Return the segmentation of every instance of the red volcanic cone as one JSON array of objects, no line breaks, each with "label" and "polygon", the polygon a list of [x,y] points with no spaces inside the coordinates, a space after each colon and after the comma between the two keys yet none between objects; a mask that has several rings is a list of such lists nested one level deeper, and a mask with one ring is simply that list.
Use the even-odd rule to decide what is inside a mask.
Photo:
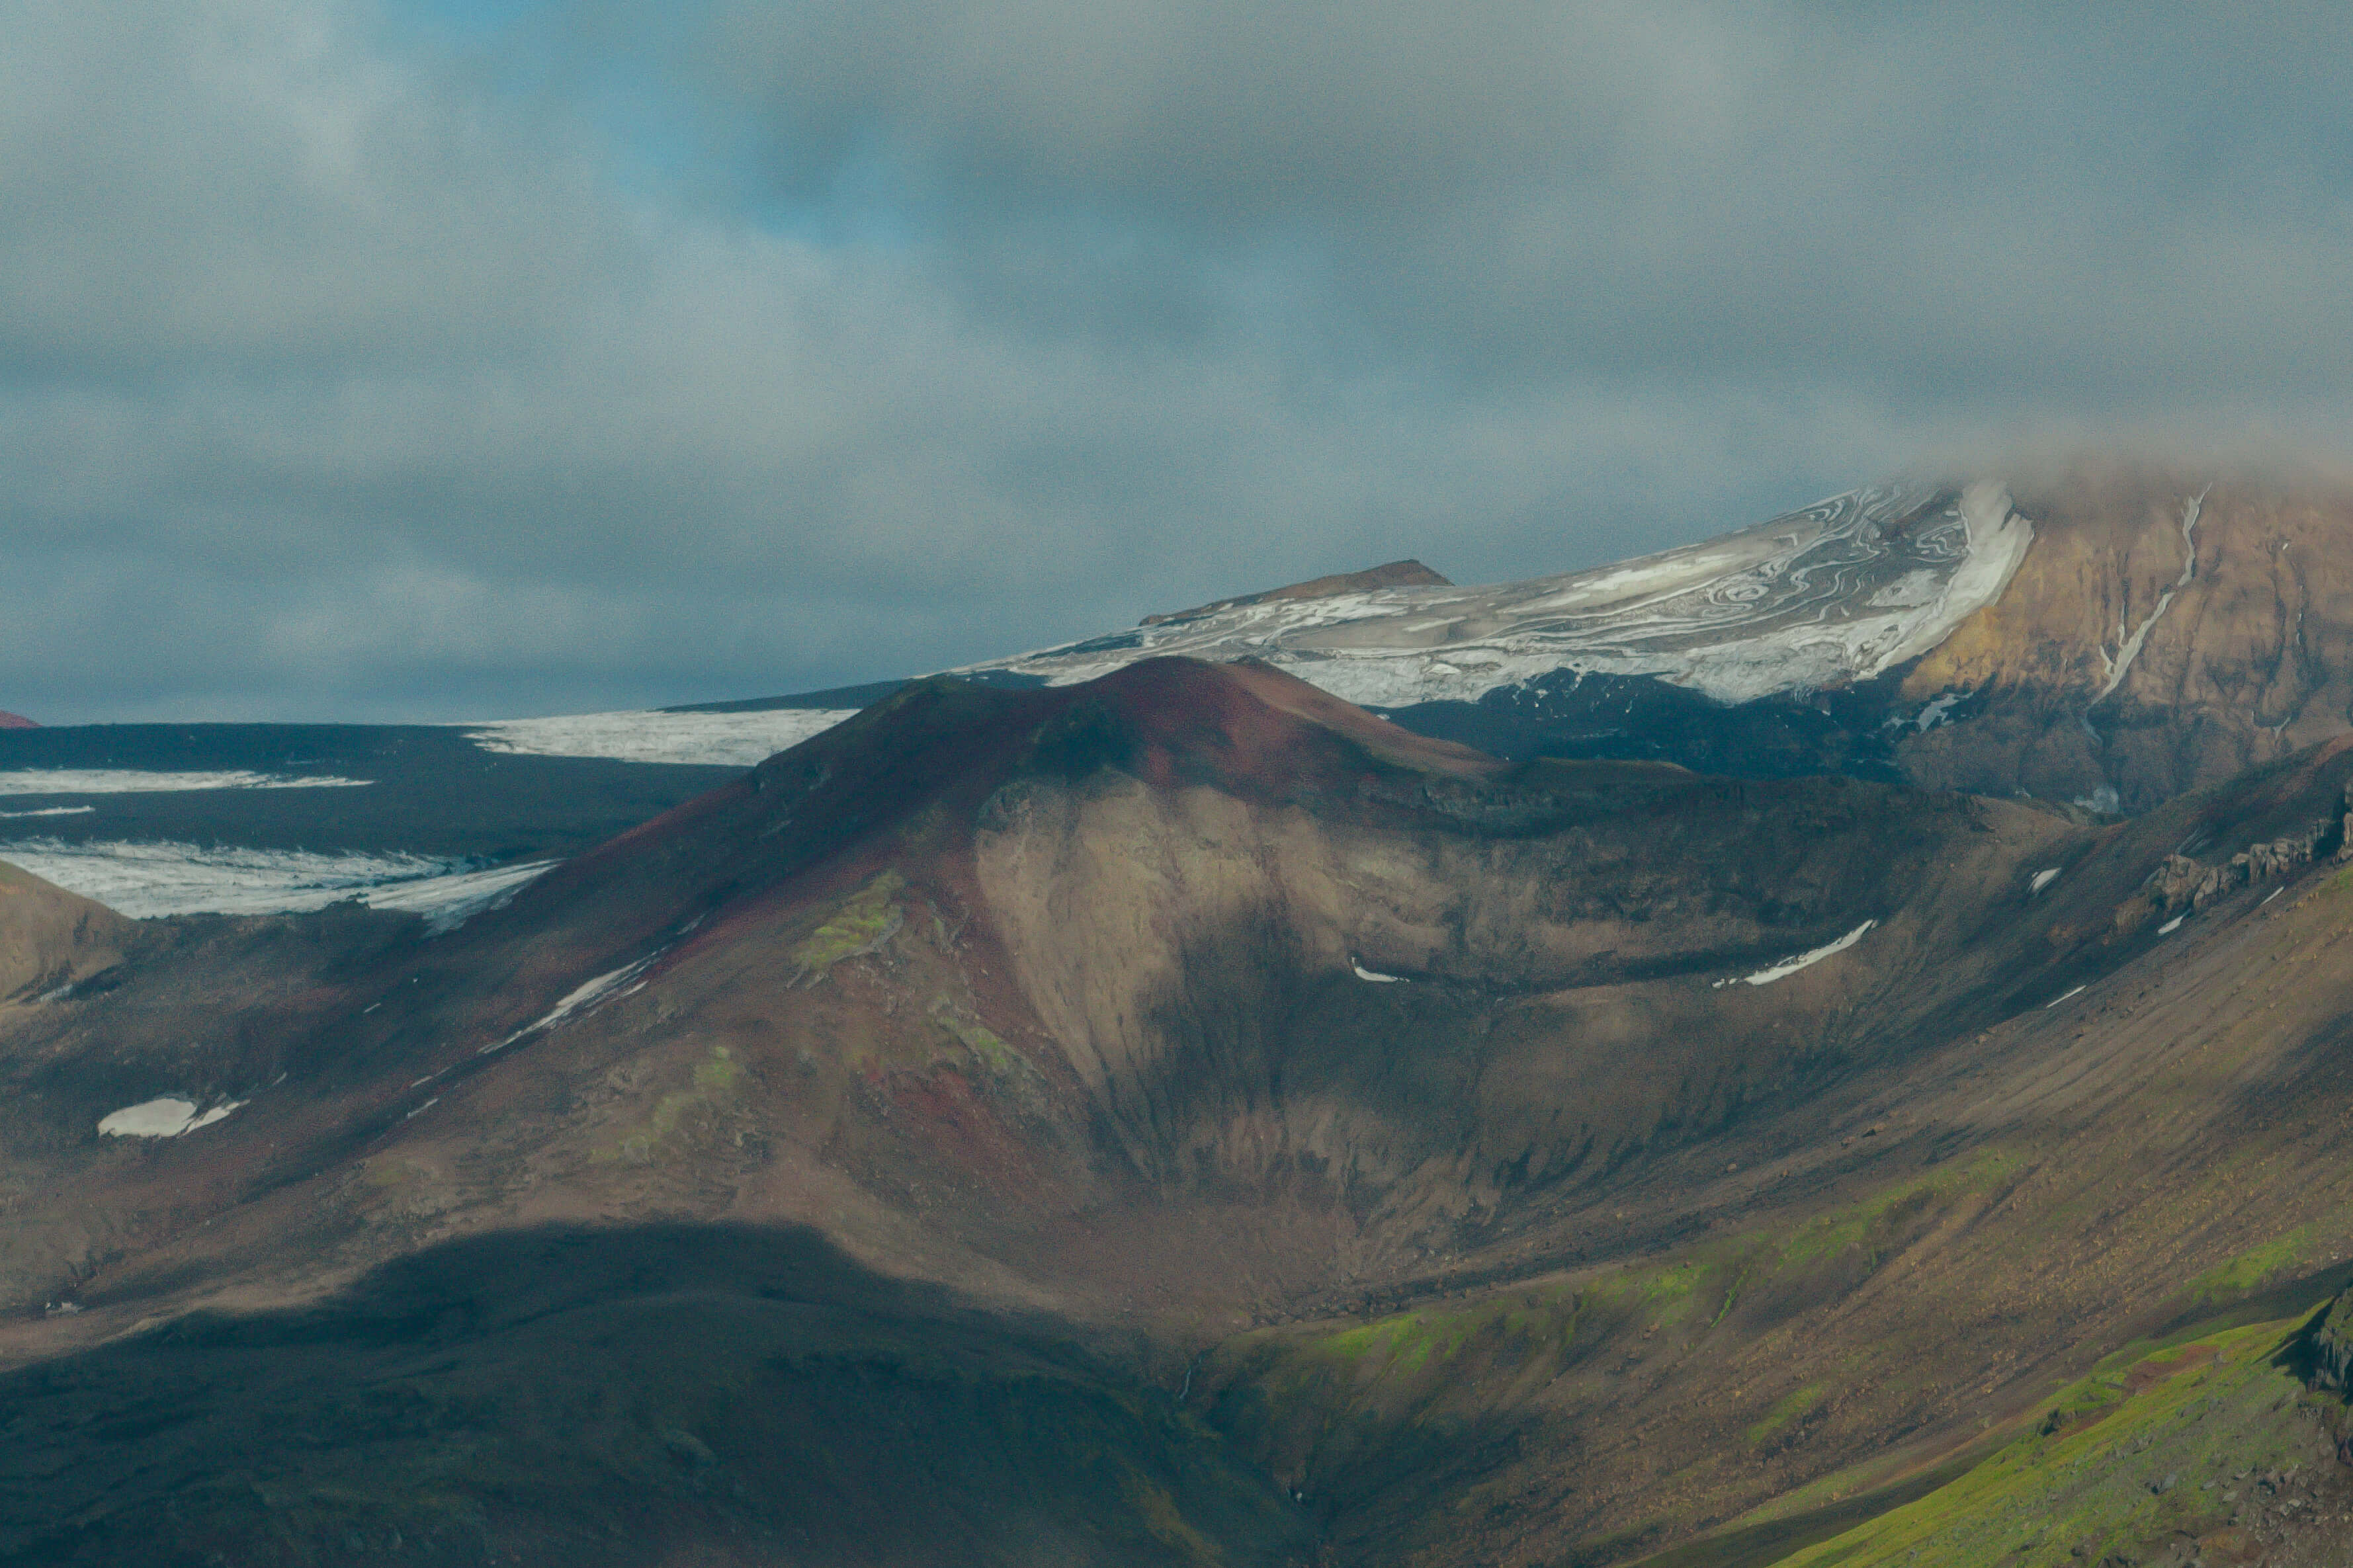
[{"label": "red volcanic cone", "polygon": [[36,728],[39,726],[33,721],[11,712],[0,711],[0,730]]}]

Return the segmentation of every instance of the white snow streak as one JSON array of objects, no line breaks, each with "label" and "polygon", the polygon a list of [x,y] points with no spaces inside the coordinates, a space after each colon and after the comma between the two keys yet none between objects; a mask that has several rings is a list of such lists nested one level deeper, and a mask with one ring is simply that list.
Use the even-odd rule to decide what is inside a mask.
[{"label": "white snow streak", "polygon": [[2187,917],[2186,915],[2178,915],[2159,927],[2157,934],[2163,935],[2169,934],[2182,925]]},{"label": "white snow streak", "polygon": [[2031,896],[2039,894],[2042,890],[2062,874],[2062,868],[2051,868],[2037,871],[2031,880],[2030,891]]},{"label": "white snow streak", "polygon": [[2106,682],[2093,701],[2094,706],[2111,694],[2120,684],[2142,647],[2148,634],[2181,588],[2187,586],[2194,577],[2196,556],[2194,531],[2208,490],[2202,490],[2186,502],[2181,528],[2187,559],[2175,585],[2162,593],[2153,610],[2124,642],[2115,660],[2110,665]]},{"label": "white snow streak", "polygon": [[723,766],[750,767],[853,716],[854,710],[772,710],[744,712],[689,713],[636,710],[507,721],[466,726],[470,737],[483,750],[509,753]]},{"label": "white snow streak", "polygon": [[645,972],[661,955],[659,951],[624,967],[587,981],[562,998],[551,1011],[499,1041],[480,1047],[478,1054],[491,1054],[533,1033],[556,1027],[575,1015],[586,1011],[607,999],[628,995],[640,987],[628,984]]},{"label": "white snow streak", "polygon": [[1788,959],[1768,968],[1740,978],[1741,983],[1758,987],[1778,981],[1852,947],[1876,924],[1875,920],[1866,920],[1843,936],[1824,945]]},{"label": "white snow streak", "polygon": [[197,791],[223,789],[267,789],[366,786],[374,781],[336,776],[269,774],[248,771],[178,772],[103,769],[24,769],[0,772],[0,795],[45,795]]},{"label": "white snow streak", "polygon": [[89,805],[47,807],[24,811],[0,811],[0,818],[34,818],[93,813],[97,807]]},{"label": "white snow streak", "polygon": [[1377,983],[1407,983],[1404,977],[1370,971],[1352,958],[1351,966],[1356,977],[1363,981]]},{"label": "white snow streak", "polygon": [[2080,984],[2070,991],[2046,1004],[2043,1010],[2050,1010],[2086,990],[2088,985]]}]

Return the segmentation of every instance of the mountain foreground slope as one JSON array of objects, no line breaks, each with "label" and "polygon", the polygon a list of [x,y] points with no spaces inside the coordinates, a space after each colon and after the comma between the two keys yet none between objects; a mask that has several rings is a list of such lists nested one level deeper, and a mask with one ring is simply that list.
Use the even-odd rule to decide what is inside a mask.
[{"label": "mountain foreground slope", "polygon": [[[1637,760],[1502,759],[1400,729],[1268,666],[1155,658],[1064,687],[923,682],[552,871],[444,935],[396,910],[106,923],[49,898],[43,940],[75,944],[0,1003],[0,1561],[955,1563],[1421,1563],[2149,1561],[2185,1540],[2216,1561],[2341,1562],[2343,1367],[2324,1308],[2349,1277],[2353,872],[2343,866],[2353,742],[2315,745],[2122,821],[1841,775],[1740,780]],[[162,1103],[169,1136],[99,1131]]]}]

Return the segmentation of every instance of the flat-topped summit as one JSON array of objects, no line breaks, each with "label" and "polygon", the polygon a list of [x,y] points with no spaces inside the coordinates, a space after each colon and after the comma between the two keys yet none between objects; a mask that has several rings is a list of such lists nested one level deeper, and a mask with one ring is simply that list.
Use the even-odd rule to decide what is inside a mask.
[{"label": "flat-topped summit", "polygon": [[1415,559],[1404,559],[1355,573],[1330,574],[1270,590],[1216,601],[1187,610],[1146,616],[1139,625],[1152,626],[1185,622],[1238,607],[1273,602],[1310,600],[1384,588],[1423,586],[1451,586],[1451,581]]}]

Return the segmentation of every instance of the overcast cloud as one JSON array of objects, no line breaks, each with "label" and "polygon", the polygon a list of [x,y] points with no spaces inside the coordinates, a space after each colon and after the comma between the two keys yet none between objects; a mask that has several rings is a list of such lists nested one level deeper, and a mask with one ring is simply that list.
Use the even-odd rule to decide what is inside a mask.
[{"label": "overcast cloud", "polygon": [[1412,554],[1461,582],[1555,572],[1719,532],[1937,453],[2021,437],[2157,429],[2342,446],[2353,402],[2353,110],[2340,79],[2353,33],[2345,7],[1577,5],[972,0],[522,9],[496,28],[450,24],[438,7],[300,0],[0,1],[0,704],[52,722],[148,717],[465,718],[750,695],[917,672],[1098,631],[1212,596]]}]

